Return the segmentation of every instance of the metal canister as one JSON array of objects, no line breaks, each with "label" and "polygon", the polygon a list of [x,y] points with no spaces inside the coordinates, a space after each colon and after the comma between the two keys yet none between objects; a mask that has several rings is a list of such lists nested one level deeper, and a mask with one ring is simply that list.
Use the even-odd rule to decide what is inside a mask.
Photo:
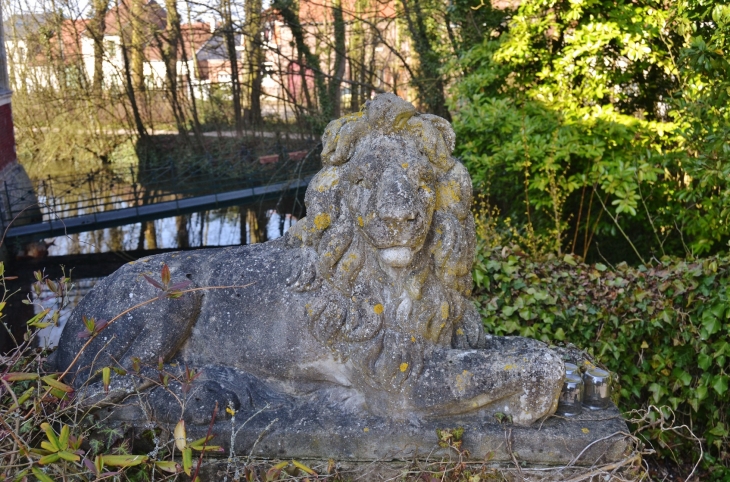
[{"label": "metal canister", "polygon": [[580,375],[578,365],[575,364],[570,362],[565,362],[566,375],[573,373],[574,374]]},{"label": "metal canister", "polygon": [[584,390],[583,405],[590,410],[600,410],[605,409],[609,406],[611,394],[611,380],[609,371],[598,368],[592,368],[583,373]]},{"label": "metal canister", "polygon": [[557,414],[568,417],[575,416],[581,413],[584,387],[583,381],[579,375],[575,373],[567,373],[565,379],[558,403]]}]

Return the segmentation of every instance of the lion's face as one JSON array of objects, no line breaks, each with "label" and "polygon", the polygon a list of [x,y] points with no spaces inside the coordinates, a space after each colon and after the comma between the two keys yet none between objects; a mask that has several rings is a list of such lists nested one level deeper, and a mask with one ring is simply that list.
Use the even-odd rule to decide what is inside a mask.
[{"label": "lion's face", "polygon": [[406,267],[424,244],[431,224],[436,203],[435,188],[436,178],[432,165],[426,157],[403,140],[396,137],[379,138],[377,149],[358,149],[347,164],[344,176],[346,201],[356,226],[373,247],[377,249],[382,261],[393,267]]}]

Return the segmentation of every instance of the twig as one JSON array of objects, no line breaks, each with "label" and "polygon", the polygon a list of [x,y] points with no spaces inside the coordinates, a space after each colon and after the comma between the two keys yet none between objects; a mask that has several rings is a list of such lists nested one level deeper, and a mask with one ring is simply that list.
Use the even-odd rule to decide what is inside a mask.
[{"label": "twig", "polygon": [[207,442],[210,437],[215,419],[217,415],[218,409],[218,401],[216,400],[211,420],[209,424],[208,430],[202,447],[196,469],[191,481],[196,482],[199,472],[203,459]]},{"label": "twig", "polygon": [[250,463],[251,458],[253,455],[254,450],[256,446],[260,441],[266,433],[273,425],[274,423],[278,422],[278,418],[276,418],[270,422],[264,429],[264,430],[260,432],[257,438],[252,446],[246,461],[247,464]]},{"label": "twig", "polygon": [[591,471],[566,480],[563,482],[579,482],[585,480],[590,480],[594,476],[608,471],[617,469],[641,460],[641,453],[635,452],[630,456],[618,462],[599,467]]},{"label": "twig", "polygon": [[506,444],[507,450],[520,476],[522,476],[522,469],[519,463],[516,458],[516,457],[512,448],[511,439],[512,431],[513,430],[509,429],[505,431]]},{"label": "twig", "polygon": [[639,253],[636,247],[622,228],[618,222],[617,218],[613,216],[606,206],[604,202],[599,195],[597,197],[601,204],[604,210],[613,221],[616,226],[629,244],[641,262],[642,264],[646,264],[643,258]]}]

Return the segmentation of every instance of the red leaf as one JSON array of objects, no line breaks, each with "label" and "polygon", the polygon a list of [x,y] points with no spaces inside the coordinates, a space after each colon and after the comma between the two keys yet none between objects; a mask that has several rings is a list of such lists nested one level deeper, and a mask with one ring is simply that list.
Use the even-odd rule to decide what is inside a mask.
[{"label": "red leaf", "polygon": [[167,287],[169,285],[171,276],[170,275],[170,271],[169,267],[165,264],[164,263],[161,272],[161,279],[163,286]]},{"label": "red leaf", "polygon": [[144,279],[149,283],[155,287],[161,290],[164,290],[164,287],[158,282],[152,278],[146,275],[143,275]]},{"label": "red leaf", "polygon": [[192,283],[192,281],[187,280],[185,281],[179,282],[169,286],[168,291],[178,291],[183,290],[190,286]]},{"label": "red leaf", "polygon": [[93,463],[88,458],[84,458],[83,462],[84,464],[93,474],[98,475],[97,470]]}]

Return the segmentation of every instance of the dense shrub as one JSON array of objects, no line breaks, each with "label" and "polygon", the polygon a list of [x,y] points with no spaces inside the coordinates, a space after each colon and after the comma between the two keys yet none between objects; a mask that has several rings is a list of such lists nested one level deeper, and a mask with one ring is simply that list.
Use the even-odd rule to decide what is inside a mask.
[{"label": "dense shrub", "polygon": [[[680,424],[687,424],[696,435],[704,439],[705,465],[721,481],[730,476],[730,439],[728,435],[730,354],[730,256],[715,256],[697,260],[665,259],[652,264],[630,267],[623,263],[611,268],[599,263],[588,265],[569,255],[536,261],[516,247],[500,246],[484,236],[483,228],[474,272],[476,301],[488,332],[501,335],[520,335],[538,338],[548,342],[570,342],[586,350],[619,376],[618,405],[623,411],[652,405],[672,407]],[[684,464],[697,459],[699,452],[697,443],[658,429],[648,432],[654,448],[672,451]]]},{"label": "dense shrub", "polygon": [[598,243],[603,256],[613,261],[644,262],[652,256],[720,253],[730,231],[730,148],[730,66],[727,55],[730,38],[730,7],[725,2],[688,0],[661,2],[654,0],[580,1],[524,0],[499,23],[488,23],[496,14],[486,1],[479,7],[484,23],[484,37],[463,54],[455,68],[461,79],[453,85],[454,126],[458,136],[457,152],[464,160],[478,188],[524,231],[530,230],[550,241],[553,251],[580,253],[585,258],[599,260]]}]

